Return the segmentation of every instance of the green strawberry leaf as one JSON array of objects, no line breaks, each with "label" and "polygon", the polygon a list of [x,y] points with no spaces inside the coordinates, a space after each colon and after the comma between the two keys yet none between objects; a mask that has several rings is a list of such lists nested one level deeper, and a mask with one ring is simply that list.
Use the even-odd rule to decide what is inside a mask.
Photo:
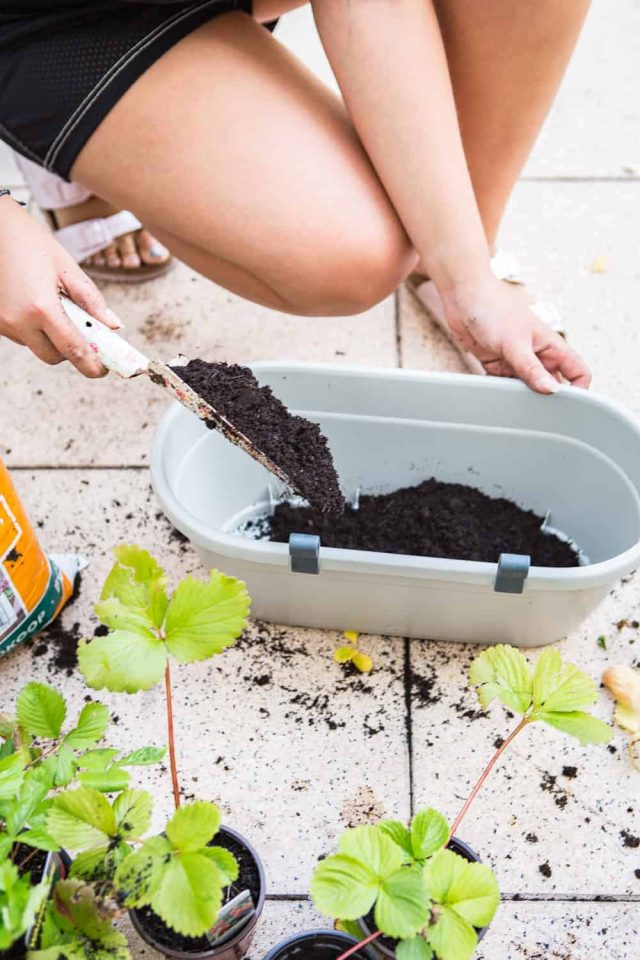
[{"label": "green strawberry leaf", "polygon": [[147,791],[127,790],[119,795],[114,801],[113,808],[118,834],[123,837],[139,837],[149,829],[151,820],[152,806],[152,797]]},{"label": "green strawberry leaf", "polygon": [[106,770],[90,771],[83,772],[76,778],[81,785],[93,788],[103,793],[112,793],[127,789],[130,781],[130,776],[126,770],[119,769],[118,767],[112,766]]},{"label": "green strawberry leaf", "polygon": [[376,927],[385,934],[396,939],[404,939],[414,936],[428,924],[430,913],[430,903],[421,869],[417,867],[405,867],[401,868],[383,881],[375,905],[375,919]]},{"label": "green strawberry leaf", "polygon": [[18,724],[33,736],[57,739],[66,716],[66,705],[63,697],[54,689],[44,684],[36,682],[31,682],[21,689],[16,702]]},{"label": "green strawberry leaf", "polygon": [[471,665],[469,679],[471,684],[477,687],[478,698],[482,707],[488,707],[494,699],[498,698],[504,705],[518,713],[526,713],[532,703],[532,676],[527,660],[520,651],[511,646],[500,644],[489,648],[476,657]]},{"label": "green strawberry leaf", "polygon": [[63,744],[60,748],[55,758],[54,779],[54,787],[65,787],[69,785],[73,779],[76,771],[76,765],[75,758],[71,750]]},{"label": "green strawberry leaf", "polygon": [[416,860],[423,860],[433,855],[436,851],[445,846],[449,838],[449,826],[443,815],[433,808],[429,808],[418,812],[414,817],[411,824],[411,842],[413,855]]},{"label": "green strawberry leaf", "polygon": [[201,851],[202,854],[208,857],[216,864],[222,875],[225,886],[229,885],[237,880],[239,873],[239,866],[237,861],[233,854],[228,850],[222,847],[216,846],[206,846]]},{"label": "green strawberry leaf", "polygon": [[69,877],[74,878],[79,878],[93,883],[98,882],[111,881],[118,867],[131,852],[131,847],[126,843],[122,841],[116,844],[110,843],[108,847],[95,848],[76,855],[71,866]]},{"label": "green strawberry leaf", "polygon": [[434,955],[431,948],[422,936],[417,936],[410,939],[404,940],[397,944],[395,951],[396,960],[433,960]]},{"label": "green strawberry leaf", "polygon": [[206,857],[191,851],[172,858],[166,866],[161,883],[151,903],[152,909],[173,929],[184,936],[200,936],[211,928],[222,905],[223,899],[222,879],[216,864]]},{"label": "green strawberry leaf", "polygon": [[582,745],[593,744],[602,744],[610,741],[613,735],[613,730],[609,724],[583,711],[559,712],[537,711],[536,719],[544,722],[561,731],[577,738]]},{"label": "green strawberry leaf", "polygon": [[33,828],[21,832],[19,837],[20,843],[39,850],[45,851],[56,852],[60,850],[60,846],[49,834],[44,828]]},{"label": "green strawberry leaf", "polygon": [[116,631],[106,636],[93,638],[91,642],[81,641],[78,647],[78,656],[80,671],[89,686],[98,689],[105,687],[111,691],[132,693],[150,689],[162,678],[166,665],[166,652],[164,644],[151,636],[122,631]]},{"label": "green strawberry leaf", "polygon": [[430,944],[439,960],[472,960],[477,944],[477,934],[473,927],[462,917],[449,907],[441,906],[439,917],[435,924],[430,927],[428,934]]},{"label": "green strawberry leaf", "polygon": [[22,758],[19,754],[13,754],[0,760],[0,800],[9,799],[13,799],[22,784],[24,777],[24,762]]},{"label": "green strawberry leaf", "polygon": [[410,830],[399,820],[387,819],[389,820],[380,821],[377,825],[378,829],[385,833],[403,850],[411,857],[413,857],[413,849]]},{"label": "green strawberry leaf", "polygon": [[117,765],[121,767],[128,766],[140,766],[151,765],[160,762],[164,757],[166,753],[166,747],[147,746],[139,749],[128,754],[119,760]]},{"label": "green strawberry leaf", "polygon": [[140,617],[146,617],[151,628],[159,628],[163,623],[168,601],[165,589],[167,578],[162,568],[148,552],[134,545],[123,545],[115,548],[116,561],[105,581],[100,598],[101,602],[114,597],[126,608]]},{"label": "green strawberry leaf", "polygon": [[389,877],[397,871],[403,864],[405,860],[402,849],[398,847],[386,833],[380,831],[376,826],[364,825],[344,831],[339,842],[339,852],[358,860],[381,880]]},{"label": "green strawberry leaf", "polygon": [[459,915],[473,926],[478,928],[487,925],[492,921],[500,901],[499,889],[495,875],[488,865],[475,862],[466,862],[462,868],[455,877],[449,888],[445,902]]},{"label": "green strawberry leaf", "polygon": [[355,920],[367,915],[376,900],[380,887],[379,879],[373,871],[356,858],[343,854],[338,854],[328,857],[319,863],[313,874],[310,890],[313,901],[319,912],[334,919]]},{"label": "green strawberry leaf", "polygon": [[63,742],[68,748],[83,750],[94,745],[102,738],[109,723],[109,709],[101,703],[92,702],[85,705],[80,714],[75,728],[66,735]]},{"label": "green strawberry leaf", "polygon": [[202,801],[193,801],[180,807],[166,825],[166,835],[173,848],[182,852],[189,852],[198,850],[209,842],[218,831],[221,821],[221,813],[218,807],[213,803]]},{"label": "green strawberry leaf", "polygon": [[563,661],[557,649],[549,647],[539,656],[535,666],[533,685],[534,719],[540,710],[549,713],[578,711],[591,705],[597,700],[597,690],[595,682],[585,673],[573,664]]},{"label": "green strawberry leaf", "polygon": [[150,904],[162,881],[167,865],[172,859],[173,851],[170,842],[163,836],[148,838],[140,848],[132,853],[119,865],[115,874],[114,883],[125,905],[129,907],[138,907]]},{"label": "green strawberry leaf", "polygon": [[149,613],[127,607],[117,597],[113,596],[98,602],[94,606],[94,612],[100,622],[113,631],[117,630],[134,633],[139,633],[146,636],[157,636],[157,628],[152,617]]},{"label": "green strawberry leaf", "polygon": [[179,662],[186,663],[204,659],[221,652],[239,637],[246,625],[250,607],[250,600],[244,583],[214,570],[210,574],[209,582],[203,582],[189,576],[179,583],[170,601],[165,620],[165,638],[168,649]]},{"label": "green strawberry leaf", "polygon": [[82,786],[75,790],[63,792],[54,798],[47,819],[47,828],[50,835],[63,847],[76,851],[103,846],[117,833],[117,825],[113,809],[103,794],[94,789]]},{"label": "green strawberry leaf", "polygon": [[117,749],[109,748],[99,748],[94,750],[88,751],[76,759],[77,766],[81,769],[96,772],[103,772],[108,768],[114,758],[118,756],[119,752]]}]

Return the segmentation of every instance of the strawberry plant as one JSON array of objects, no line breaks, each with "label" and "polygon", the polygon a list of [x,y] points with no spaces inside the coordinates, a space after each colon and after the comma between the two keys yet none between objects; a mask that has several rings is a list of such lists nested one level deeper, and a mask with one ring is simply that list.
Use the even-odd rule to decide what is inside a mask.
[{"label": "strawberry plant", "polygon": [[315,869],[311,886],[312,899],[320,911],[338,921],[342,929],[361,938],[370,916],[373,931],[338,959],[343,960],[360,948],[383,937],[389,938],[399,960],[470,960],[477,945],[478,929],[490,923],[499,903],[498,881],[490,868],[455,851],[461,845],[454,835],[495,765],[516,737],[532,724],[540,721],[577,738],[583,745],[606,743],[612,735],[610,726],[587,712],[597,698],[596,682],[576,666],[563,660],[556,649],[546,649],[538,658],[533,671],[524,655],[512,646],[500,645],[485,650],[473,662],[468,681],[475,688],[481,705],[486,708],[496,699],[511,711],[520,715],[520,720],[486,765],[450,829],[443,815],[431,808],[419,812],[408,827],[396,819],[348,830],[340,837],[338,853],[323,860]]},{"label": "strawberry plant", "polygon": [[90,687],[131,694],[151,689],[164,677],[166,700],[168,740],[173,791],[176,808],[181,804],[175,744],[171,674],[171,658],[182,664],[211,658],[234,643],[246,625],[251,602],[243,582],[213,570],[205,583],[189,575],[179,583],[170,598],[166,590],[167,578],[164,571],[148,552],[136,546],[116,547],[116,561],[105,582],[95,613],[102,624],[108,628],[108,634],[81,643],[78,653],[80,670]]},{"label": "strawberry plant", "polygon": [[[106,731],[109,720],[108,707],[96,702],[87,703],[73,722],[67,723],[67,705],[63,696],[49,685],[33,682],[26,685],[17,696],[14,716],[0,716],[0,949],[7,949],[35,926],[44,909],[47,917],[46,929],[52,938],[57,920],[64,921],[54,904],[61,903],[62,883],[53,870],[47,877],[43,875],[42,863],[47,853],[56,853],[71,839],[58,831],[57,812],[68,796],[85,793],[91,797],[93,811],[109,805],[104,794],[118,792],[114,803],[124,807],[127,797],[136,792],[129,790],[130,768],[154,763],[164,758],[165,748],[145,747],[123,756],[117,749],[98,746]],[[40,852],[39,879],[35,875]],[[68,945],[71,934],[67,931],[64,942]],[[85,956],[76,949],[74,957]],[[74,866],[80,873],[80,859]]]}]

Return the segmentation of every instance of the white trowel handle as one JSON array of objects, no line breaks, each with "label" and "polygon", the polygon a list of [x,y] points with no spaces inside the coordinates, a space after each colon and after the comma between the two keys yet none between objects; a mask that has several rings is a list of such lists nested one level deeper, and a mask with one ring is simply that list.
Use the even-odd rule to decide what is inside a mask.
[{"label": "white trowel handle", "polygon": [[74,325],[98,356],[106,368],[125,378],[133,377],[145,371],[149,364],[149,359],[133,347],[114,331],[99,321],[95,319],[80,307],[65,296],[61,296],[60,300],[66,314]]}]

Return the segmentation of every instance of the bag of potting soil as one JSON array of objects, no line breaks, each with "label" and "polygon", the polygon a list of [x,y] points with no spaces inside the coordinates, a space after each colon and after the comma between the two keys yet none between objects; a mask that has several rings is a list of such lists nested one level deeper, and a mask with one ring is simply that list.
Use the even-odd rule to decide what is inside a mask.
[{"label": "bag of potting soil", "polygon": [[47,555],[42,549],[20,501],[7,469],[0,458],[0,656],[16,644],[39,633],[53,620],[73,593],[77,575],[87,565],[83,558],[73,554],[59,555]]}]

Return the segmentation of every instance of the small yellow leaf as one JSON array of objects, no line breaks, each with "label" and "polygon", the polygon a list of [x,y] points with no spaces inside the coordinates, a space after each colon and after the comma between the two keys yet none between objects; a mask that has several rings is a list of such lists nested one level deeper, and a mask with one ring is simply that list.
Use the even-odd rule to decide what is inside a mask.
[{"label": "small yellow leaf", "polygon": [[360,672],[367,673],[371,671],[373,667],[373,661],[369,656],[361,652],[356,652],[353,657],[353,663]]},{"label": "small yellow leaf", "polygon": [[606,257],[599,257],[594,260],[591,265],[590,269],[592,273],[597,274],[603,274],[607,272],[608,264]]},{"label": "small yellow leaf", "polygon": [[350,643],[355,644],[357,643],[359,637],[359,633],[355,631],[347,630],[349,631],[344,631],[343,635],[345,639],[347,639]]},{"label": "small yellow leaf", "polygon": [[614,722],[623,730],[631,735],[629,746],[629,754],[632,765],[640,771],[640,671],[628,666],[620,665],[611,667],[603,674],[603,682],[612,694],[617,702],[614,714]]},{"label": "small yellow leaf", "polygon": [[334,654],[334,658],[336,662],[341,663],[352,661],[357,652],[353,648],[346,646],[342,646],[337,649]]}]

